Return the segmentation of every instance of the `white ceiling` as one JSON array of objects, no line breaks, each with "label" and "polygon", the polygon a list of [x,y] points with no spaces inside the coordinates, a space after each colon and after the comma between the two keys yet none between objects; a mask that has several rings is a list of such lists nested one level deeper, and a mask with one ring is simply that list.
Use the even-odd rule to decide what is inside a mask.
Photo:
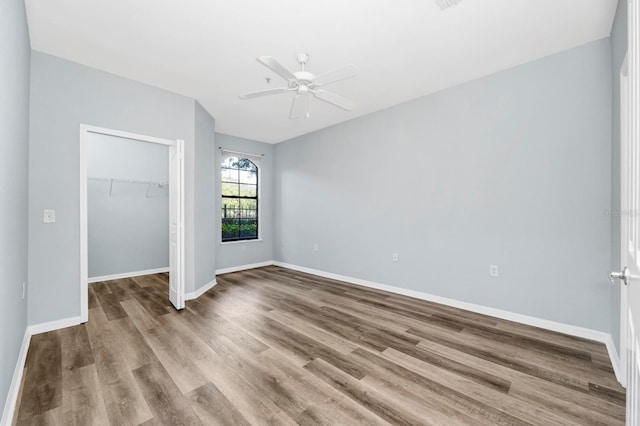
[{"label": "white ceiling", "polygon": [[[216,131],[265,142],[275,143],[369,113],[609,35],[617,0],[465,0],[455,7],[441,11],[432,0],[224,0],[26,0],[32,48],[197,99],[216,120]],[[313,99],[310,119],[288,120],[292,92],[244,101],[238,98],[239,93],[279,86],[283,80],[255,60],[259,55],[273,56],[293,71],[297,71],[296,55],[306,51],[311,57],[307,69],[317,75],[353,62],[360,70],[359,76],[326,87],[357,102],[356,110],[348,112]],[[273,78],[268,86],[265,77]]]}]

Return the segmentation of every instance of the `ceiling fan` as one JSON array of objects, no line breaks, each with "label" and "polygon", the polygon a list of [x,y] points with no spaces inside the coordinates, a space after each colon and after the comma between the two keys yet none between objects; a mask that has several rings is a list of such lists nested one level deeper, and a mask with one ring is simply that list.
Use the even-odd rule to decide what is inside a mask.
[{"label": "ceiling fan", "polygon": [[329,84],[355,76],[358,71],[357,66],[350,64],[338,69],[321,74],[317,76],[305,70],[305,66],[309,60],[309,54],[301,53],[296,56],[302,70],[293,73],[269,55],[256,58],[259,62],[288,81],[286,86],[245,93],[238,96],[244,100],[270,95],[288,92],[295,92],[290,111],[289,119],[294,119],[304,117],[309,119],[309,101],[310,95],[320,100],[348,111],[355,107],[355,103],[351,100],[322,88]]}]

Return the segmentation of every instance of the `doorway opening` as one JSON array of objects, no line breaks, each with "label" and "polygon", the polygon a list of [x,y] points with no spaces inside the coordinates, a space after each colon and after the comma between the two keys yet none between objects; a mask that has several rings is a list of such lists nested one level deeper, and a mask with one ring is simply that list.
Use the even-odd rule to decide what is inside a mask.
[{"label": "doorway opening", "polygon": [[176,309],[184,308],[185,299],[184,292],[184,161],[182,140],[170,140],[81,124],[80,129],[80,213],[81,315],[83,323],[88,320],[88,282],[136,276],[148,273],[169,272],[169,300]]}]

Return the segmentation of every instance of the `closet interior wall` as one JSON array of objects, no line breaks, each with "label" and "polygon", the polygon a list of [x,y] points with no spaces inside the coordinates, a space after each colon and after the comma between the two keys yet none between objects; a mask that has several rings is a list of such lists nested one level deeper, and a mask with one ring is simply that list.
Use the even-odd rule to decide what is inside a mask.
[{"label": "closet interior wall", "polygon": [[90,280],[102,277],[160,269],[169,267],[168,223],[169,219],[168,190],[168,148],[162,145],[138,141],[112,136],[91,133],[87,144],[88,206],[88,231],[89,276]]}]

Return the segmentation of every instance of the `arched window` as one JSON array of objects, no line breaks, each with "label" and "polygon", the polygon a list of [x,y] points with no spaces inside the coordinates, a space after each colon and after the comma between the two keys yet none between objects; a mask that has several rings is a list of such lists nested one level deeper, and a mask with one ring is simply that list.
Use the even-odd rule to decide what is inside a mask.
[{"label": "arched window", "polygon": [[226,157],[221,164],[221,212],[222,242],[258,239],[258,168],[255,163],[245,157]]}]

